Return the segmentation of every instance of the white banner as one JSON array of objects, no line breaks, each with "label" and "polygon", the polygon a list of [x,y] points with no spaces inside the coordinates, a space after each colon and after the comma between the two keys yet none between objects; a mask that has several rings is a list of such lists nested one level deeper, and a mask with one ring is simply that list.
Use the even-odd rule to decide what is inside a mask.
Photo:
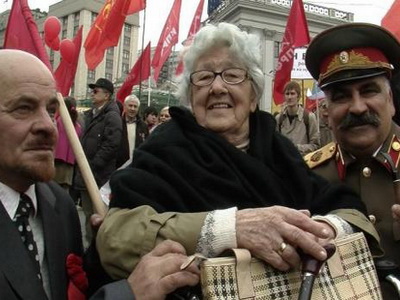
[{"label": "white banner", "polygon": [[291,74],[291,78],[296,79],[312,79],[311,75],[308,71],[305,65],[305,60],[306,48],[296,48],[295,51],[294,57],[293,68]]}]

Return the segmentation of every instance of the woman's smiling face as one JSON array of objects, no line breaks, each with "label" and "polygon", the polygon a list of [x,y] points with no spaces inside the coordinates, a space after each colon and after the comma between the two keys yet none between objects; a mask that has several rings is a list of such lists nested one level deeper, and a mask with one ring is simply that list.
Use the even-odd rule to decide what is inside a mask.
[{"label": "woman's smiling face", "polygon": [[[248,134],[249,130],[249,117],[250,113],[255,111],[257,105],[255,93],[250,78],[238,84],[229,84],[223,81],[221,76],[217,75],[213,82],[209,85],[200,87],[193,85],[191,87],[191,107],[198,124],[225,137],[228,140],[236,140],[235,136],[239,137]],[[194,71],[206,70],[216,72],[221,72],[230,68],[240,68],[245,69],[244,65],[239,63],[237,59],[231,55],[228,47],[219,48],[215,47],[206,52],[199,57],[195,65]]]}]

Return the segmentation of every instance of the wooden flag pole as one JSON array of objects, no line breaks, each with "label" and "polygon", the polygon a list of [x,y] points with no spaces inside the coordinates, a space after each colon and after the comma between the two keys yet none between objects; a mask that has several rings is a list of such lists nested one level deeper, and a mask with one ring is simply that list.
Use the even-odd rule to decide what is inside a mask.
[{"label": "wooden flag pole", "polygon": [[69,114],[68,110],[65,104],[63,97],[60,93],[57,93],[57,98],[59,102],[59,112],[69,141],[74,153],[88,192],[92,201],[94,212],[101,215],[101,216],[105,216],[107,212],[107,208],[101,198],[101,195],[94,178],[82,147]]}]

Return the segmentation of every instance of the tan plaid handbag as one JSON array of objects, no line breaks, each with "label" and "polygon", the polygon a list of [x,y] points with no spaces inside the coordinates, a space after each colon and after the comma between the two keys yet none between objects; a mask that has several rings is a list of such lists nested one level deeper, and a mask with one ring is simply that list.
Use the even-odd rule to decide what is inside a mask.
[{"label": "tan plaid handbag", "polygon": [[[203,299],[218,299],[222,300],[237,299],[275,299],[284,300],[297,299],[301,283],[301,271],[294,270],[287,272],[282,272],[277,270],[257,259],[251,257],[247,250],[240,249],[234,253],[236,257],[225,257],[206,259],[200,264]],[[336,251],[323,267],[315,280],[313,288],[312,299],[331,300],[338,299],[342,300],[359,299],[378,300],[382,299],[379,283],[372,257],[363,233],[356,233],[335,241]]]}]

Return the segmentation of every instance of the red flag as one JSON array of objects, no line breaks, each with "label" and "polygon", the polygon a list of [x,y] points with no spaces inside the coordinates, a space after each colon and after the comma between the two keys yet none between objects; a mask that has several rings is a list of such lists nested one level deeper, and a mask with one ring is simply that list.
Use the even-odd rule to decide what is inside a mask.
[{"label": "red flag", "polygon": [[283,91],[284,85],[290,80],[290,76],[293,65],[294,53],[295,48],[304,46],[310,42],[308,27],[302,0],[294,0],[290,11],[279,55],[278,64],[276,68],[273,95],[274,101],[276,105],[282,104],[284,100]]},{"label": "red flag", "polygon": [[137,12],[145,8],[146,4],[144,0],[107,0],[97,17],[88,34],[84,45],[86,62],[90,70],[94,70],[103,59],[105,50],[110,47],[117,45],[127,15]]},{"label": "red flag", "polygon": [[169,15],[159,39],[158,44],[155,51],[152,62],[152,66],[154,70],[153,76],[155,81],[157,82],[161,69],[164,63],[167,59],[171,52],[173,46],[178,42],[179,34],[179,22],[181,6],[181,0],[175,0]]},{"label": "red flag", "polygon": [[398,39],[400,39],[400,0],[396,0],[392,5],[384,17],[382,18],[381,23],[382,26],[394,34],[397,38]]},{"label": "red flag", "polygon": [[[191,44],[195,34],[198,32],[201,26],[201,17],[203,9],[204,4],[204,0],[200,0],[190,27],[189,32],[187,38],[184,42],[184,46],[188,46]],[[176,75],[182,74],[183,70],[183,62],[182,57],[176,69]]]},{"label": "red flag", "polygon": [[58,67],[54,73],[55,80],[56,80],[58,91],[64,96],[68,96],[71,87],[74,80],[77,68],[79,57],[79,55],[82,43],[82,26],[81,26],[73,40],[73,44],[75,45],[75,55],[73,55],[73,61],[69,62],[65,59],[62,59]]},{"label": "red flag", "polygon": [[144,9],[146,6],[146,0],[131,0],[130,3],[127,13],[129,15]]},{"label": "red flag", "polygon": [[11,9],[5,34],[4,45],[4,49],[19,49],[30,53],[36,56],[51,70],[52,70],[48,55],[45,49],[42,38],[40,36],[38,29],[26,0],[14,0]]},{"label": "red flag", "polygon": [[129,74],[126,78],[123,84],[119,90],[117,94],[117,99],[123,103],[126,97],[131,94],[133,86],[138,84],[142,81],[148,79],[150,76],[150,63],[151,47],[149,42],[145,49],[140,56],[131,70]]}]

